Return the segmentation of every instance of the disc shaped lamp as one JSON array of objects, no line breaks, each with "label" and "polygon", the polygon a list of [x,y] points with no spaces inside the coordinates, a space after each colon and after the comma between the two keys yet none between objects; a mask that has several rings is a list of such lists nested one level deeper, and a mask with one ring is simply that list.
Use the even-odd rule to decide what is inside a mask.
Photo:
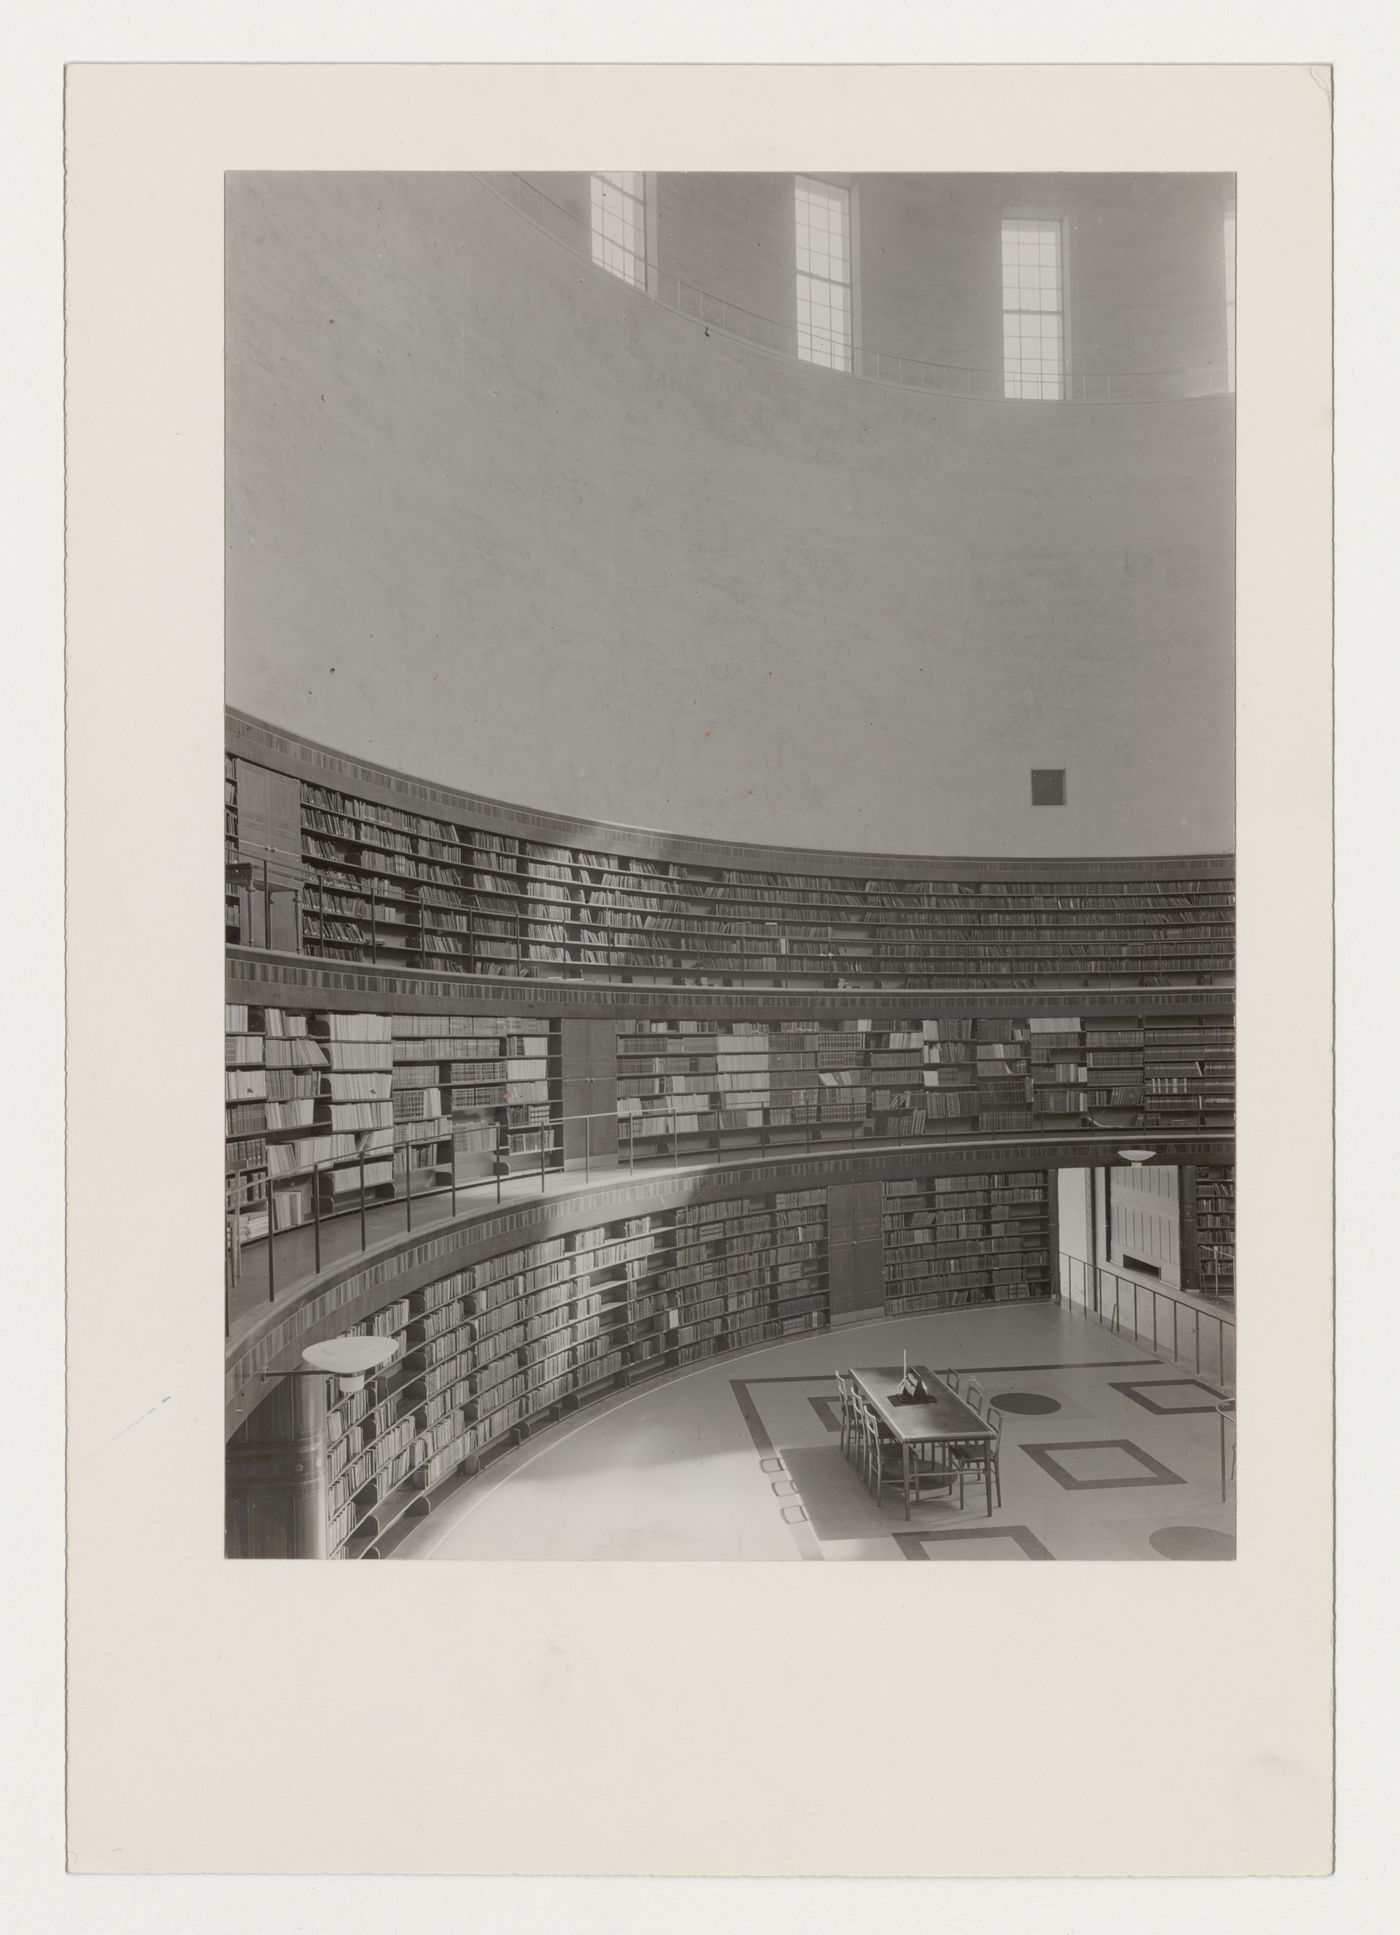
[{"label": "disc shaped lamp", "polygon": [[303,1353],[303,1362],[313,1370],[336,1376],[341,1394],[354,1394],[363,1389],[368,1375],[380,1369],[397,1354],[398,1344],[396,1339],[376,1336],[365,1337],[348,1335],[330,1339],[308,1346]]}]

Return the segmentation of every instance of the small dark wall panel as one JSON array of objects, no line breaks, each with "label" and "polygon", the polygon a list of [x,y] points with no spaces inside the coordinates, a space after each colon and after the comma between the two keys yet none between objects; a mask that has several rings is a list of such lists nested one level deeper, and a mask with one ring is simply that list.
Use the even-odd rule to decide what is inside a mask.
[{"label": "small dark wall panel", "polygon": [[226,1555],[231,1558],[325,1558],[327,1549],[326,1380],[320,1376],[284,1377],[227,1442]]},{"label": "small dark wall panel", "polygon": [[833,1324],[849,1317],[883,1309],[883,1208],[882,1183],[874,1181],[832,1186],[828,1191],[828,1253],[831,1317]]},{"label": "small dark wall panel", "polygon": [[[561,1060],[564,1158],[566,1167],[584,1164],[586,1151],[590,1157],[613,1157],[617,1149],[617,1029],[613,1020],[565,1020],[561,1024]],[[587,1114],[595,1118],[586,1125],[580,1120],[566,1119]]]}]

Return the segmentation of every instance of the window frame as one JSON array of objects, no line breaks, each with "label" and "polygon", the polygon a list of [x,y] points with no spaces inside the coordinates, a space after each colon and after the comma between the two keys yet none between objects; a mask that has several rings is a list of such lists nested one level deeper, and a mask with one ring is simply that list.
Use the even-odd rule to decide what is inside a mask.
[{"label": "window frame", "polygon": [[[1002,401],[1061,403],[1070,401],[1072,393],[1070,254],[1071,225],[1069,211],[1064,208],[1041,205],[1019,205],[1002,208],[998,226],[998,265],[1000,273],[1000,292]],[[1007,309],[1005,268],[1003,253],[1006,224],[1016,222],[1032,222],[1055,226],[1058,237],[1060,348],[1060,393],[1058,397],[1031,396],[1007,392],[1006,385],[1005,318],[1011,314],[1032,313]],[[1033,313],[1050,314],[1055,312],[1041,311]]]},{"label": "window frame", "polygon": [[[794,352],[796,360],[837,373],[855,374],[860,344],[860,324],[858,254],[859,231],[857,186],[853,181],[807,173],[793,173],[794,306]],[[845,254],[849,280],[843,283],[802,268],[798,262],[800,193],[804,183],[845,196]],[[804,331],[800,308],[803,279],[846,291],[848,331],[844,345],[845,361],[825,360],[804,352],[800,343]],[[814,335],[810,321],[805,329],[809,339]]]},{"label": "window frame", "polygon": [[[591,259],[594,266],[619,281],[646,294],[656,294],[655,199],[656,174],[638,170],[620,171],[589,171],[589,224]],[[639,278],[604,260],[601,251],[610,241],[602,232],[598,222],[599,204],[595,200],[595,187],[599,183],[638,207],[640,213],[641,251],[612,243],[641,268]],[[615,174],[637,177],[642,185],[640,195],[611,179]]]}]

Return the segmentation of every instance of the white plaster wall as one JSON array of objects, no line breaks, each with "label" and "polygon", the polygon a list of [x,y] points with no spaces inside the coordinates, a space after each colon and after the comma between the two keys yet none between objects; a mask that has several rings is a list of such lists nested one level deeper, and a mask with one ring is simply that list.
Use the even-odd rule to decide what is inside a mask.
[{"label": "white plaster wall", "polygon": [[[1232,844],[1232,402],[1223,397],[1148,406],[1032,405],[915,396],[789,362],[702,331],[571,255],[466,177],[231,176],[228,198],[228,696],[234,705],[335,746],[435,780],[562,812],[715,837],[937,854],[1144,854],[1223,850]],[[1031,766],[1068,767],[1068,807],[1030,808]]]}]

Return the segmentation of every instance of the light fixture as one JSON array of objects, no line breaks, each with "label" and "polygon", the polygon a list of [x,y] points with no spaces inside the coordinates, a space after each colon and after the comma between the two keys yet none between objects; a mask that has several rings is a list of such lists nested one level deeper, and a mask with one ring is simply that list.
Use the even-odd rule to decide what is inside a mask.
[{"label": "light fixture", "polygon": [[1156,1152],[1152,1149],[1126,1148],[1117,1152],[1120,1157],[1134,1167],[1141,1166],[1154,1158]]},{"label": "light fixture", "polygon": [[303,1352],[303,1361],[314,1371],[335,1375],[341,1395],[354,1394],[363,1389],[368,1374],[380,1369],[398,1353],[397,1339],[382,1337],[341,1336],[310,1345]]}]

